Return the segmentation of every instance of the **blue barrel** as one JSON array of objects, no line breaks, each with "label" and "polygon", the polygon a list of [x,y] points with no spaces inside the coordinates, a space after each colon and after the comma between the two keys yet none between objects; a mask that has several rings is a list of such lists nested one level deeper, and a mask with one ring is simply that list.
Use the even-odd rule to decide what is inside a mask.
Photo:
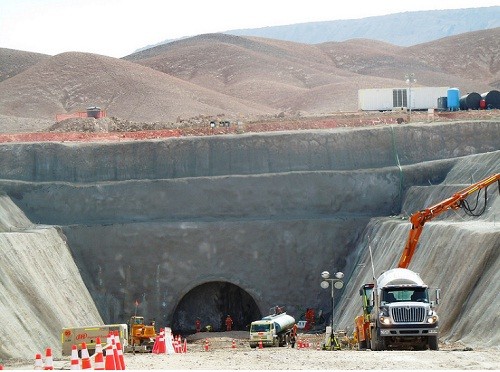
[{"label": "blue barrel", "polygon": [[447,90],[447,106],[450,111],[455,111],[459,110],[460,106],[460,92],[458,88],[451,88]]}]

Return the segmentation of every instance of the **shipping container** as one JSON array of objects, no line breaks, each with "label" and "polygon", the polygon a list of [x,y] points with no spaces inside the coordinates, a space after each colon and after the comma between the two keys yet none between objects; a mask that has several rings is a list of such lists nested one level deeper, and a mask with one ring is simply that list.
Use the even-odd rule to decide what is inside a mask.
[{"label": "shipping container", "polygon": [[[410,110],[419,110],[438,109],[438,97],[447,96],[448,87],[412,87],[411,90],[407,87],[403,88],[390,88],[368,89],[362,89],[358,90],[358,109],[362,111],[401,111]],[[411,99],[411,108],[410,106]]]}]

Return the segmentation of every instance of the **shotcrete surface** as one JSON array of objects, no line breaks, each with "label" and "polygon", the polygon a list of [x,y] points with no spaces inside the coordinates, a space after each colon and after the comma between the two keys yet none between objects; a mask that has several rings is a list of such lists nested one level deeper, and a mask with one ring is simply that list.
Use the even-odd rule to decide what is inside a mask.
[{"label": "shotcrete surface", "polygon": [[[148,292],[161,295],[145,303],[149,314],[166,323],[182,297],[199,284],[212,280],[233,282],[248,292],[263,311],[292,297],[286,305],[294,313],[311,305],[328,309],[330,298],[319,289],[320,271],[334,268],[346,272],[346,285],[337,299],[335,326],[352,331],[353,318],[360,312],[359,286],[372,280],[370,249],[378,272],[395,266],[408,232],[407,214],[448,197],[452,192],[500,170],[500,123],[410,125],[349,131],[318,131],[218,138],[171,139],[118,144],[0,144],[0,244],[1,300],[0,322],[4,325],[0,340],[0,359],[29,358],[51,345],[59,357],[59,329],[70,324],[75,326],[113,321],[124,322],[137,294]],[[498,331],[500,280],[500,198],[495,184],[485,214],[477,221],[456,212],[427,224],[411,269],[420,273],[426,283],[443,290],[442,304],[438,308],[442,326],[441,343],[460,342],[469,347],[491,350],[492,360],[472,365],[459,355],[454,365],[447,357],[439,366],[489,369],[498,358],[500,335]],[[329,368],[335,353],[319,364],[298,364],[302,369]],[[274,354],[267,350],[260,354],[249,351],[245,358],[264,359]],[[211,357],[197,355],[208,363],[190,367],[211,368]],[[409,354],[376,353],[398,358]],[[410,368],[419,369],[418,353]],[[252,269],[257,261],[263,264],[261,271]],[[145,355],[147,368],[156,368]],[[293,360],[293,355],[282,354],[286,360]],[[363,362],[354,368],[369,368]],[[178,369],[190,368],[180,362]]]}]

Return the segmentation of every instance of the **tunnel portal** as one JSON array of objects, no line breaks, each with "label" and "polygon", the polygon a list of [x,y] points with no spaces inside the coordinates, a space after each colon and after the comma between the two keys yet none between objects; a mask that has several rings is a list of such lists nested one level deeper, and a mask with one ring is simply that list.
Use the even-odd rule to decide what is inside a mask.
[{"label": "tunnel portal", "polygon": [[223,331],[226,329],[225,320],[228,314],[233,320],[233,330],[248,330],[248,327],[252,321],[260,319],[262,315],[254,299],[244,290],[238,286],[231,283],[218,281],[205,283],[198,286],[189,291],[180,301],[173,314],[171,327],[174,333],[178,333],[187,334],[196,332],[195,325],[196,319],[199,318],[201,322],[201,327],[203,331],[206,326],[210,325],[214,331]]}]

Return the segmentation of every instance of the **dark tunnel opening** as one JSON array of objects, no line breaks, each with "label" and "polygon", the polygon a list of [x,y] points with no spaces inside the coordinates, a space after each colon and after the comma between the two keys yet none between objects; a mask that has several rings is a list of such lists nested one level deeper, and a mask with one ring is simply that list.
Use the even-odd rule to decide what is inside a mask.
[{"label": "dark tunnel opening", "polygon": [[222,331],[226,330],[225,320],[228,314],[233,320],[232,330],[248,330],[251,322],[261,318],[261,313],[253,298],[245,291],[236,285],[226,282],[209,282],[198,286],[189,291],[181,300],[175,310],[173,315],[171,328],[174,333],[188,334],[196,332],[195,322],[198,317],[201,322],[201,329],[205,330],[207,326],[211,326],[213,331]]}]

